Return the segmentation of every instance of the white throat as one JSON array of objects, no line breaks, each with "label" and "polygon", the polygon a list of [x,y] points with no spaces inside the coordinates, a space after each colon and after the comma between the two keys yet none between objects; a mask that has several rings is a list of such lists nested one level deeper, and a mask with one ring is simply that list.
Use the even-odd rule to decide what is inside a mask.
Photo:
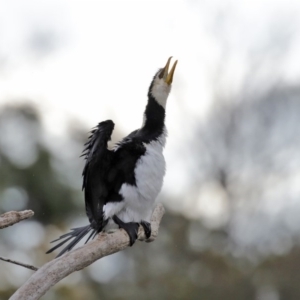
[{"label": "white throat", "polygon": [[165,108],[166,106],[167,99],[171,89],[171,86],[165,83],[163,79],[159,79],[157,76],[154,80],[153,85],[151,90],[151,94],[162,107]]}]

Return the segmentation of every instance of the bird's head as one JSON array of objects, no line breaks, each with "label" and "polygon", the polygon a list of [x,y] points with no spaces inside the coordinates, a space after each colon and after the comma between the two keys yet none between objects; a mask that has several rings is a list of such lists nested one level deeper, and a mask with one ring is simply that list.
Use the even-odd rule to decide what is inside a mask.
[{"label": "bird's head", "polygon": [[164,68],[159,69],[157,73],[155,75],[153,79],[149,88],[149,94],[151,94],[158,103],[165,108],[167,99],[170,92],[173,79],[173,77],[177,63],[177,59],[175,62],[172,67],[170,71],[169,70],[170,63],[172,57],[170,57],[167,62]]}]

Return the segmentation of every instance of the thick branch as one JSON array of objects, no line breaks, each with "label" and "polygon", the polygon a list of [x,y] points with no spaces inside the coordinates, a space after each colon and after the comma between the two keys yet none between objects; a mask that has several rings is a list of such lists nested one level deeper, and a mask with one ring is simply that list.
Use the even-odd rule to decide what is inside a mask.
[{"label": "thick branch", "polygon": [[24,211],[19,211],[21,212],[16,211],[12,211],[5,213],[0,216],[0,229],[5,228],[21,221],[28,218],[32,217],[34,214],[35,213],[31,210],[26,210]]},{"label": "thick branch", "polygon": [[[10,299],[11,300],[23,299],[32,300],[38,299],[45,294],[48,289],[73,272],[83,269],[102,257],[118,252],[129,246],[129,238],[126,232],[122,229],[110,234],[104,233],[100,233],[97,238],[90,242],[88,244],[68,253],[49,262],[39,269],[28,279],[26,283],[15,292]],[[165,210],[162,204],[158,204],[154,210],[151,221],[152,230],[151,241],[153,241],[157,236],[160,222]],[[145,240],[145,234],[142,226],[139,227],[138,240]]]}]

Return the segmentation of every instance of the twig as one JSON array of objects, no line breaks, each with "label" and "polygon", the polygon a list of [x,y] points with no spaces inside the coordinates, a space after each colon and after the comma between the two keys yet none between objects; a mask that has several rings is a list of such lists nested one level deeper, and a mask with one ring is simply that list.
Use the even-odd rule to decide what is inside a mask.
[{"label": "twig", "polygon": [[[23,299],[30,300],[34,300],[38,299],[45,294],[48,289],[73,272],[83,269],[102,257],[115,253],[124,249],[129,246],[129,238],[126,232],[122,229],[110,234],[104,233],[100,233],[97,238],[87,244],[49,262],[40,268],[28,279],[26,283],[22,286],[11,296],[10,300],[18,300]],[[152,231],[151,240],[154,240],[157,236],[160,222],[165,210],[162,204],[158,204],[155,208],[152,216],[151,223]],[[145,240],[145,236],[144,229],[140,226],[138,234],[138,240]]]},{"label": "twig", "polygon": [[[0,215],[0,229],[2,229],[8,227],[17,223],[25,219],[32,217],[35,213],[31,210],[25,210],[20,212],[16,211],[11,211]],[[0,256],[0,260],[19,265],[24,267],[35,271],[39,269],[35,267],[30,265],[19,262],[9,259],[1,257]]]},{"label": "twig", "polygon": [[17,212],[19,211],[11,211],[0,215],[0,229],[5,228],[21,221],[28,218],[32,217],[34,214],[35,213],[31,210],[24,210],[24,211]]},{"label": "twig", "polygon": [[26,268],[30,269],[34,271],[36,271],[39,269],[31,265],[26,264],[16,261],[2,257],[0,257],[0,260],[11,263],[21,266],[22,266]]}]

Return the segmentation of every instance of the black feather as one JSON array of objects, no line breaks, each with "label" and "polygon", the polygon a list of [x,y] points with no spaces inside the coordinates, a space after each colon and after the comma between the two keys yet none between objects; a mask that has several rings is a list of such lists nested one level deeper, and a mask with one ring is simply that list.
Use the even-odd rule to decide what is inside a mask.
[{"label": "black feather", "polygon": [[60,256],[66,252],[71,250],[88,232],[92,230],[92,234],[97,230],[93,230],[90,225],[89,225],[81,227],[72,229],[71,228],[72,231],[59,237],[59,238],[51,242],[51,243],[54,242],[64,239],[64,240],[59,243],[46,252],[46,254],[50,253],[57,249],[58,248],[63,245],[71,239],[73,238],[75,239],[64,248],[62,250],[57,256],[57,257]]},{"label": "black feather", "polygon": [[83,171],[83,187],[85,195],[86,212],[90,222],[90,225],[72,229],[72,231],[63,235],[58,239],[52,242],[55,242],[65,238],[64,240],[49,250],[47,254],[55,250],[73,238],[75,238],[57,255],[59,256],[70,250],[87,234],[92,231],[86,242],[93,236],[94,238],[97,233],[101,231],[108,221],[103,219],[103,206],[108,193],[106,186],[105,179],[107,175],[111,158],[113,152],[107,149],[107,142],[110,140],[112,132],[114,128],[114,124],[111,120],[107,120],[98,124],[96,128],[91,131],[92,132],[87,143],[85,143],[85,147],[83,151],[83,155],[86,161]]}]

